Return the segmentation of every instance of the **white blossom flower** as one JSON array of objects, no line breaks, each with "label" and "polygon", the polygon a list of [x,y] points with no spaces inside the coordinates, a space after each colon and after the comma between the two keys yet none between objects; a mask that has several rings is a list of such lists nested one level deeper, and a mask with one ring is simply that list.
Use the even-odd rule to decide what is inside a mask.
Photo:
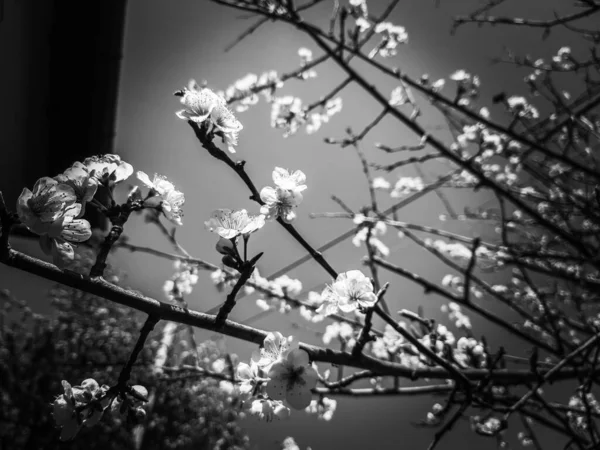
[{"label": "white blossom flower", "polygon": [[283,440],[282,445],[283,445],[282,450],[301,450],[300,448],[295,441],[293,437],[287,437]]},{"label": "white blossom flower", "polygon": [[248,364],[242,362],[238,364],[236,372],[237,377],[240,381],[239,390],[242,394],[248,394],[252,393],[257,385],[262,382],[267,380],[259,376],[259,367],[256,362],[252,361]]},{"label": "white blossom flower", "polygon": [[535,119],[539,118],[539,113],[536,108],[531,105],[524,97],[520,96],[512,96],[507,99],[507,103],[508,107],[511,111],[516,113],[518,116],[530,119]]},{"label": "white blossom flower", "polygon": [[400,177],[394,186],[393,190],[390,192],[390,196],[394,198],[398,198],[408,194],[421,191],[425,188],[422,179],[419,177]]},{"label": "white blossom flower", "polygon": [[389,105],[393,107],[400,106],[410,101],[409,94],[407,90],[404,86],[397,86],[391,93],[390,98]]},{"label": "white blossom flower", "polygon": [[293,172],[290,171],[276,166],[272,174],[273,181],[276,187],[296,192],[300,192],[304,191],[307,187],[305,184],[306,178],[305,174],[300,170],[297,170]]},{"label": "white blossom flower", "polygon": [[248,411],[252,414],[257,416],[261,419],[263,419],[269,422],[276,418],[280,419],[289,417],[291,411],[280,401],[276,401],[268,399],[254,399],[251,403]]},{"label": "white blossom flower", "polygon": [[261,228],[265,223],[265,218],[262,214],[254,216],[248,214],[245,209],[239,210],[219,209],[212,212],[212,218],[205,222],[205,226],[209,231],[214,232],[223,238],[228,239],[234,239],[239,235],[247,236]]},{"label": "white blossom flower", "polygon": [[301,124],[305,123],[305,115],[302,106],[302,100],[299,98],[291,96],[286,96],[282,97],[277,97],[272,99],[271,118],[271,126],[274,128],[282,128],[285,130],[284,137],[287,137],[297,132]]},{"label": "white blossom flower", "polygon": [[294,208],[298,206],[304,198],[301,193],[297,191],[292,191],[285,189],[279,187],[275,188],[268,186],[262,189],[260,193],[261,200],[266,203],[261,207],[260,212],[268,219],[275,219],[280,216],[285,222],[290,223],[295,219],[296,215]]},{"label": "white blossom flower", "polygon": [[[67,381],[63,380],[62,383],[64,393],[58,396],[53,403],[53,416],[56,423],[61,430],[60,441],[66,441],[73,439],[83,426],[92,426],[98,423],[110,401],[110,397],[106,395],[108,388],[107,386],[100,387],[94,379],[87,379],[82,382],[81,386],[71,386]],[[98,401],[97,406],[87,406],[93,401]]]},{"label": "white blossom flower", "polygon": [[303,65],[311,61],[312,61],[312,52],[310,49],[302,47],[298,51],[298,55],[300,56]]},{"label": "white blossom flower", "polygon": [[405,28],[401,26],[396,26],[389,22],[381,22],[375,26],[375,32],[382,35],[382,42],[378,47],[378,53],[383,57],[388,57],[396,55],[396,48],[398,44],[402,44],[408,42],[408,35]]},{"label": "white blossom flower", "polygon": [[[310,322],[317,323],[322,321],[325,317],[321,314],[317,314],[314,310],[302,305],[299,311],[300,315],[306,320]],[[323,300],[320,293],[311,291],[305,301],[309,305],[315,307],[319,307],[323,302]]]},{"label": "white blossom flower", "polygon": [[337,407],[337,401],[326,397],[324,397],[318,400],[312,400],[310,405],[304,410],[310,414],[317,414],[318,419],[326,421],[330,421],[333,417],[333,415]]},{"label": "white blossom flower", "polygon": [[186,109],[176,112],[176,115],[181,119],[193,121],[197,123],[202,123],[210,116],[213,110],[222,103],[222,99],[210,89],[206,88],[200,88],[194,80],[190,80],[187,88],[183,90],[183,94],[180,100]]},{"label": "white blossom flower", "polygon": [[74,249],[72,244],[83,242],[89,239],[92,234],[90,225],[88,221],[83,219],[74,219],[80,216],[81,204],[75,204],[65,212],[61,219],[57,220],[48,232],[40,237],[40,246],[43,252],[48,255],[52,255],[54,264],[58,267],[63,267],[67,261],[74,259]]},{"label": "white blossom flower", "polygon": [[316,370],[309,363],[309,359],[308,354],[303,350],[299,349],[295,349],[288,353],[287,359],[281,359],[274,363],[268,374],[270,380],[267,382],[266,391],[270,398],[276,400],[285,400],[293,409],[303,409],[310,405],[312,396],[311,391],[316,385],[318,377]]},{"label": "white blossom flower", "polygon": [[342,111],[343,105],[343,101],[341,97],[337,97],[329,100],[325,103],[324,108],[325,116],[330,117]]},{"label": "white blossom flower", "polygon": [[363,17],[359,17],[355,19],[355,24],[360,33],[362,33],[369,29],[371,25],[367,19]]},{"label": "white blossom flower", "polygon": [[174,266],[176,273],[168,280],[164,284],[163,289],[167,297],[171,300],[181,300],[183,296],[191,294],[193,290],[193,286],[197,284],[198,280],[198,267],[188,263],[180,261],[175,261]]},{"label": "white blossom flower", "polygon": [[133,167],[128,163],[121,160],[120,156],[113,154],[104,154],[106,155],[93,156],[85,159],[83,163],[91,174],[92,170],[99,183],[106,184],[111,186],[127,179],[133,174]]},{"label": "white blossom flower", "polygon": [[98,180],[90,170],[82,162],[75,162],[70,168],[64,171],[64,173],[57,176],[54,178],[60,183],[67,184],[73,188],[76,198],[76,202],[82,205],[80,213],[80,217],[84,215],[86,203],[92,200],[98,188]]},{"label": "white blossom flower", "polygon": [[372,182],[372,186],[374,189],[378,189],[387,190],[391,188],[391,183],[384,178],[382,177],[375,177]]},{"label": "white blossom flower", "polygon": [[185,201],[184,194],[176,189],[174,185],[163,176],[155,173],[153,180],[150,180],[147,174],[141,171],[137,171],[137,178],[145,185],[151,189],[151,196],[144,203],[149,206],[159,206],[166,218],[177,225],[182,225],[182,219],[183,213],[181,209]]},{"label": "white blossom flower", "polygon": [[346,342],[350,347],[349,342],[354,340],[354,331],[351,325],[346,322],[334,322],[327,326],[323,335],[322,339],[324,344],[329,345],[332,340],[339,338]]},{"label": "white blossom flower", "polygon": [[232,153],[236,153],[234,146],[237,145],[239,132],[243,129],[243,125],[237,120],[233,114],[227,107],[224,102],[220,102],[211,112],[211,119],[216,128],[221,132],[223,141],[227,146],[228,150]]},{"label": "white blossom flower", "polygon": [[264,340],[263,345],[259,353],[254,353],[252,359],[259,367],[268,370],[273,363],[278,360],[286,357],[287,355],[292,349],[297,348],[297,343],[293,342],[292,337],[285,338],[280,332],[270,332]]},{"label": "white blossom flower", "polygon": [[[17,212],[20,220],[29,230],[39,235],[48,234],[52,228],[57,228],[56,222],[60,222],[66,211],[70,209],[75,205],[77,198],[74,189],[70,186],[48,177],[43,177],[36,181],[32,192],[25,187],[18,199],[17,206]],[[60,230],[60,223],[58,227]]]},{"label": "white blossom flower", "polygon": [[361,307],[365,308],[371,307],[375,304],[377,297],[373,290],[373,286],[370,279],[363,274],[360,270],[353,270],[339,274],[335,281],[332,285],[325,288],[322,294],[324,302],[316,312],[327,316],[335,313],[339,310],[346,312],[351,312]]}]

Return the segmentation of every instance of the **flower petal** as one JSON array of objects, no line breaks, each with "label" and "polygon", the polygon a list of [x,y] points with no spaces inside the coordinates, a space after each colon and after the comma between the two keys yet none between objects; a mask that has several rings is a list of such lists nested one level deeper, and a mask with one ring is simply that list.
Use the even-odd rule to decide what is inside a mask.
[{"label": "flower petal", "polygon": [[287,391],[285,399],[290,406],[295,409],[300,410],[304,409],[310,405],[312,398],[311,390],[307,386],[302,384],[295,383],[292,388]]},{"label": "flower petal", "polygon": [[282,400],[286,398],[287,390],[287,379],[281,378],[271,378],[267,383],[266,387],[266,391],[270,398],[274,400]]}]

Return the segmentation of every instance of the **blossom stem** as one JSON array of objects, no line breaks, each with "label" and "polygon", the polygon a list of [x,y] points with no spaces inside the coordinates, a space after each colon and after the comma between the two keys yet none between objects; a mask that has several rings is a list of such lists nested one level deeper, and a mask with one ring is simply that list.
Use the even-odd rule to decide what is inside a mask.
[{"label": "blossom stem", "polygon": [[142,350],[145,344],[146,339],[155,326],[160,321],[160,317],[156,315],[150,314],[146,320],[141,330],[137,341],[127,363],[120,373],[117,386],[120,388],[124,388],[129,380],[131,375],[132,368],[136,361],[139,354]]},{"label": "blossom stem", "polygon": [[229,294],[228,294],[225,302],[219,311],[215,319],[215,323],[218,329],[224,325],[227,318],[233,309],[236,303],[236,295],[249,279],[254,271],[255,265],[263,254],[262,252],[261,252],[249,261],[245,261],[242,265],[241,273],[239,278]]},{"label": "blossom stem", "polygon": [[[226,153],[215,145],[212,140],[202,127],[190,120],[188,123],[192,128],[196,136],[204,148],[215,158],[222,161],[236,172],[249,189],[251,193],[250,199],[258,203],[262,206],[264,204],[256,187],[248,175],[245,170],[245,161],[234,162]],[[276,219],[294,238],[308,251],[312,258],[324,268],[334,279],[337,278],[337,273],[325,259],[322,254],[314,249],[297,231],[293,226],[285,222],[280,218]]]},{"label": "blossom stem", "polygon": [[110,232],[108,233],[103,242],[97,255],[96,260],[90,271],[90,277],[102,277],[107,266],[106,261],[111,249],[120,237],[123,231],[124,226],[132,212],[141,208],[142,207],[139,203],[133,202],[129,202],[124,205],[116,207],[107,214],[111,221],[112,225]]},{"label": "blossom stem", "polygon": [[377,294],[377,299],[373,306],[369,308],[365,315],[365,321],[352,352],[353,357],[359,357],[366,344],[372,339],[370,335],[371,330],[372,326],[372,322],[373,314],[379,301],[383,298],[389,286],[389,281],[381,288]]}]

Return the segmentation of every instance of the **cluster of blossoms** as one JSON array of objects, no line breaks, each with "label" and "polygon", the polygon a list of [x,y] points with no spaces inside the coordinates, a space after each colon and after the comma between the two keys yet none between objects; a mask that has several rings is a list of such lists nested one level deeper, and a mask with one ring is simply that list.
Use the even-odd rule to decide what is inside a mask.
[{"label": "cluster of blossoms", "polygon": [[530,119],[535,119],[539,118],[539,114],[538,110],[527,101],[525,97],[519,96],[510,96],[506,101],[507,106],[510,112],[521,118]]},{"label": "cluster of blossoms", "polygon": [[312,396],[311,391],[316,385],[318,376],[316,371],[309,362],[308,354],[289,338],[285,338],[278,332],[267,334],[260,352],[255,352],[249,364],[239,362],[236,373],[240,383],[239,387],[240,393],[247,396],[246,404],[250,412],[268,420],[278,417],[280,418],[289,416],[289,409],[286,404],[295,409],[305,409],[311,404]]},{"label": "cluster of blossoms", "polygon": [[449,318],[454,324],[456,328],[468,331],[472,330],[472,325],[469,316],[466,315],[458,304],[454,302],[451,302],[446,305],[441,305],[441,311],[448,314]]},{"label": "cluster of blossoms", "polygon": [[581,435],[585,435],[589,431],[590,425],[590,419],[592,415],[596,416],[600,414],[600,405],[593,393],[589,392],[584,394],[580,389],[578,392],[570,398],[568,405],[570,411],[566,413],[571,428]]},{"label": "cluster of blossoms", "polygon": [[322,397],[318,400],[312,400],[310,405],[304,410],[310,414],[316,414],[319,420],[328,421],[332,419],[335,412],[337,408],[337,401],[326,397]]},{"label": "cluster of blossoms", "polygon": [[[110,197],[116,185],[128,179],[133,174],[133,168],[129,163],[122,161],[118,155],[107,154],[87,158],[82,162],[76,162],[61,174],[53,178],[47,177],[40,178],[31,190],[24,188],[17,201],[17,212],[21,223],[34,233],[40,236],[40,245],[45,254],[52,255],[55,266],[63,267],[74,258],[74,245],[87,241],[92,235],[90,224],[83,218],[88,202],[108,215],[115,205],[107,206],[98,201],[95,197],[99,189],[106,189]],[[137,204],[134,209],[151,208],[161,212],[174,223],[181,225],[182,209],[184,201],[184,195],[175,189],[173,184],[160,175],[155,175],[153,182],[142,172],[138,172],[138,178],[151,189],[144,199],[136,186],[129,197],[128,202]]]},{"label": "cluster of blossoms", "polygon": [[479,94],[480,80],[477,75],[473,75],[463,70],[459,70],[451,74],[449,78],[457,83],[457,103],[462,106],[469,106],[473,100],[477,98]]},{"label": "cluster of blossoms", "polygon": [[56,424],[61,430],[60,440],[65,441],[73,439],[83,427],[91,427],[97,424],[103,416],[105,410],[110,407],[111,411],[115,413],[126,414],[140,422],[145,416],[145,412],[141,405],[148,400],[148,392],[143,386],[137,385],[131,387],[128,395],[113,393],[107,385],[100,386],[95,380],[90,378],[83,381],[80,386],[71,386],[66,380],[61,381],[65,393],[58,396],[53,403],[53,416]]},{"label": "cluster of blossoms", "polygon": [[264,214],[267,219],[275,219],[280,218],[287,223],[292,222],[296,216],[295,208],[302,202],[303,198],[302,193],[307,187],[305,184],[306,178],[305,174],[299,170],[292,172],[277,166],[272,173],[272,177],[275,187],[267,186],[262,189],[260,193],[260,197],[264,204],[261,208],[261,214]]},{"label": "cluster of blossoms", "polygon": [[[357,231],[352,240],[353,245],[359,247],[367,241],[367,237],[369,237],[369,244],[377,254],[384,256],[388,256],[390,252],[389,248],[379,239],[377,237],[386,233],[387,227],[385,223],[381,221],[377,221],[373,226],[365,223],[366,217],[362,214],[356,214],[353,220],[354,224],[359,225],[365,224]],[[369,227],[370,229],[370,238],[369,235]]]},{"label": "cluster of blossoms", "polygon": [[389,195],[393,198],[399,198],[412,193],[418,192],[424,189],[424,184],[422,178],[418,177],[400,177],[394,186]]},{"label": "cluster of blossoms", "polygon": [[83,163],[76,162],[63,173],[54,178],[44,177],[36,182],[32,191],[24,187],[17,203],[17,211],[20,221],[33,233],[40,235],[40,245],[45,254],[52,255],[54,264],[61,267],[74,258],[74,244],[86,241],[91,237],[91,228],[89,222],[82,218],[87,203],[92,201],[100,185],[110,188],[129,177],[133,171],[132,166],[121,160],[119,156],[109,154],[85,159]]},{"label": "cluster of blossoms", "polygon": [[224,97],[227,103],[239,102],[235,108],[237,112],[245,112],[249,107],[258,103],[258,93],[262,94],[267,102],[271,102],[276,89],[283,87],[283,82],[280,80],[276,71],[268,71],[259,76],[255,74],[250,73],[238,80],[232,85],[227,88],[223,93],[217,91],[217,95]]},{"label": "cluster of blossoms", "polygon": [[[303,47],[298,50],[298,55],[301,59],[301,67],[304,67],[311,62],[312,62],[313,58],[312,51],[307,48]],[[305,71],[300,74],[300,77],[305,80],[310,78],[314,78],[317,76],[316,71],[311,69]]]},{"label": "cluster of blossoms", "polygon": [[408,35],[404,27],[395,25],[389,22],[381,22],[375,26],[375,32],[381,36],[381,41],[374,50],[373,52],[385,58],[395,56],[397,52],[396,49],[399,44],[403,44],[408,42]]},{"label": "cluster of blossoms", "polygon": [[347,272],[339,274],[334,282],[323,290],[321,295],[323,303],[317,310],[317,313],[326,316],[342,311],[347,313],[362,309],[373,307],[377,300],[377,296],[373,291],[373,286],[371,280],[358,270],[352,270]]},{"label": "cluster of blossoms", "polygon": [[213,131],[220,136],[230,152],[235,153],[234,145],[237,145],[239,132],[244,128],[228,108],[225,99],[206,87],[201,87],[192,79],[186,88],[176,93],[176,95],[181,97],[181,102],[186,108],[175,113],[179,118],[199,124],[213,125]]},{"label": "cluster of blossoms", "polygon": [[320,104],[321,108],[321,112],[316,112],[309,115],[305,111],[306,119],[306,129],[307,134],[312,134],[318,131],[323,124],[328,122],[331,117],[341,111],[343,106],[343,102],[341,97],[337,97],[335,98],[329,99],[324,103]]},{"label": "cluster of blossoms", "polygon": [[460,337],[456,343],[456,347],[453,354],[455,361],[464,367],[483,368],[487,368],[487,354],[484,345],[475,339],[470,337]]},{"label": "cluster of blossoms", "polygon": [[181,301],[185,295],[188,295],[192,293],[193,287],[198,281],[198,267],[188,263],[177,260],[174,263],[175,273],[170,280],[166,281],[163,287],[166,296],[172,301],[176,300]]},{"label": "cluster of blossoms", "polygon": [[302,106],[302,101],[300,98],[291,96],[273,97],[271,109],[271,126],[274,128],[280,128],[285,130],[284,137],[287,137],[297,132],[305,120],[304,108]]},{"label": "cluster of blossoms", "polygon": [[333,322],[325,328],[325,331],[322,338],[324,344],[328,345],[335,339],[337,339],[344,343],[348,349],[352,348],[356,342],[355,337],[355,331],[349,323],[345,322]]},{"label": "cluster of blossoms", "polygon": [[274,309],[278,309],[280,313],[287,313],[291,308],[290,306],[282,297],[286,296],[295,297],[299,295],[302,290],[302,283],[297,279],[293,279],[286,275],[283,275],[271,281],[269,281],[263,278],[259,283],[267,288],[273,294],[268,296],[265,298],[260,298],[256,300],[257,306],[264,311]]}]

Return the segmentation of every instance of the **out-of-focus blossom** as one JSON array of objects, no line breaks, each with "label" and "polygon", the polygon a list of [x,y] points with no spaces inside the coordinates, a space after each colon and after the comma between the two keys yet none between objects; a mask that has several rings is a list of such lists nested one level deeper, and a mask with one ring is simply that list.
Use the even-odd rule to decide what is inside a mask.
[{"label": "out-of-focus blossom", "polygon": [[288,418],[290,415],[290,410],[280,401],[276,401],[269,399],[256,399],[251,402],[248,412],[270,423],[274,418],[281,419]]},{"label": "out-of-focus blossom", "polygon": [[403,196],[409,194],[421,191],[425,188],[422,179],[419,177],[400,177],[394,186],[394,187],[390,193],[390,196],[394,198],[398,198]]},{"label": "out-of-focus blossom", "polygon": [[310,405],[304,410],[310,414],[317,414],[318,419],[326,421],[330,421],[337,408],[337,401],[326,397],[324,397],[318,400],[312,400]]},{"label": "out-of-focus blossom", "polygon": [[310,405],[312,396],[311,391],[316,385],[318,377],[316,370],[310,365],[308,355],[304,350],[299,349],[295,349],[288,353],[286,359],[280,359],[273,364],[268,374],[270,380],[267,382],[266,391],[270,398],[276,400],[285,400],[289,405],[295,409],[303,409]]},{"label": "out-of-focus blossom", "polygon": [[395,56],[398,44],[402,44],[408,42],[408,35],[405,28],[401,26],[396,26],[389,22],[381,22],[375,26],[375,32],[382,36],[382,40],[378,47],[378,53],[383,57]]},{"label": "out-of-focus blossom", "polygon": [[276,187],[296,192],[300,192],[304,191],[308,187],[304,184],[306,181],[306,176],[302,171],[298,170],[293,172],[279,167],[275,167],[272,175],[273,181]]},{"label": "out-of-focus blossom", "polygon": [[345,322],[334,322],[327,326],[324,334],[322,338],[324,344],[329,345],[331,341],[338,338],[342,340],[347,343],[347,347],[353,346],[354,336],[354,331],[351,325]]}]

